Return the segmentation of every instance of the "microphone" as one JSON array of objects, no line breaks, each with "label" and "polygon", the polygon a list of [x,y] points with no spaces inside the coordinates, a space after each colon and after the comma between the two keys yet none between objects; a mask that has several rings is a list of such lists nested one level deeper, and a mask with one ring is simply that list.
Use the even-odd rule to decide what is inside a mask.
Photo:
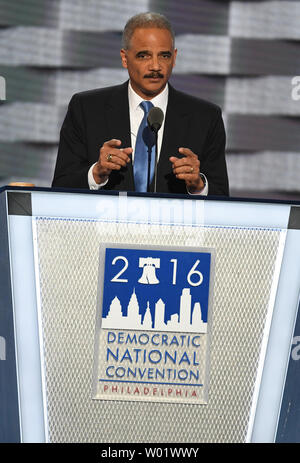
[{"label": "microphone", "polygon": [[155,136],[155,161],[154,182],[154,192],[156,192],[157,188],[157,176],[158,154],[158,132],[162,125],[164,118],[164,114],[162,110],[158,107],[152,107],[149,112],[147,119],[150,129],[154,132]]},{"label": "microphone", "polygon": [[148,114],[147,120],[149,126],[153,132],[157,133],[159,129],[160,129],[163,122],[164,116],[163,111],[158,107],[154,107],[152,108],[151,108]]}]

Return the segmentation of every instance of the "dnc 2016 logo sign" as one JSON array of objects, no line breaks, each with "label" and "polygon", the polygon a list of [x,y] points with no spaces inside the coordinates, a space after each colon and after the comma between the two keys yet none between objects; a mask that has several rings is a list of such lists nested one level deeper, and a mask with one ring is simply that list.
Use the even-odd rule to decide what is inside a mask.
[{"label": "dnc 2016 logo sign", "polygon": [[130,249],[106,249],[106,260],[103,299],[102,326],[106,328],[140,330],[151,330],[185,332],[206,332],[209,289],[209,280],[211,255],[206,253],[165,251],[145,251]]},{"label": "dnc 2016 logo sign", "polygon": [[96,357],[98,367],[97,372],[95,398],[129,398],[133,400],[166,400],[177,401],[181,400],[204,401],[204,392],[206,388],[207,366],[207,344],[208,322],[211,289],[212,253],[194,250],[125,248],[119,247],[106,247],[102,260],[101,317],[101,324]]}]

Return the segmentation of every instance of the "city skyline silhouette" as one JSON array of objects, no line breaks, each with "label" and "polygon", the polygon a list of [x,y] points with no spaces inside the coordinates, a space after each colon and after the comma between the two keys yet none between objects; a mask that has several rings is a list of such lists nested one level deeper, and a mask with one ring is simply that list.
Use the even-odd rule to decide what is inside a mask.
[{"label": "city skyline silhouette", "polygon": [[127,315],[125,315],[125,310],[118,296],[114,296],[110,303],[107,315],[102,317],[102,328],[119,329],[140,330],[173,331],[182,332],[207,333],[207,323],[203,321],[202,315],[201,306],[199,301],[192,303],[192,297],[190,292],[190,288],[183,288],[178,305],[178,312],[173,313],[168,320],[165,320],[166,309],[166,305],[162,298],[151,302],[154,307],[154,317],[150,309],[150,301],[148,300],[143,312],[140,306],[136,292],[134,288],[127,306]]}]

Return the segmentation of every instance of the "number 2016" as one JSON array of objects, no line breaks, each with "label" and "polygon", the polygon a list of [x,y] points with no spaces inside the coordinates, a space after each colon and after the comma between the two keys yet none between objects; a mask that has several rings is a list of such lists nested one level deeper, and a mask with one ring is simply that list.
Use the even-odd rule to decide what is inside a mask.
[{"label": "number 2016", "polygon": [[[203,275],[197,268],[201,260],[197,259],[191,268],[187,275],[187,282],[193,287],[201,285],[203,281]],[[129,267],[129,263],[127,258],[123,256],[116,256],[112,261],[112,265],[115,265],[118,261],[122,261],[124,265],[121,269],[110,281],[120,283],[127,283],[129,279],[125,278],[120,278],[126,271]],[[172,284],[176,286],[177,276],[177,263],[178,263],[177,259],[169,259],[173,266],[172,279]]]}]

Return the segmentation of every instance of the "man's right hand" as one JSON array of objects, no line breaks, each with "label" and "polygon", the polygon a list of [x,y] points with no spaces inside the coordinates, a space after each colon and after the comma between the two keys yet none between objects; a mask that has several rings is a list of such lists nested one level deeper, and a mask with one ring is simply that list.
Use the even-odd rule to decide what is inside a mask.
[{"label": "man's right hand", "polygon": [[119,170],[127,165],[131,161],[130,155],[133,151],[131,147],[120,149],[117,147],[121,145],[121,141],[116,139],[112,139],[104,143],[100,150],[100,153],[98,161],[94,166],[92,171],[95,182],[98,184],[104,183],[108,178],[112,170]]}]

